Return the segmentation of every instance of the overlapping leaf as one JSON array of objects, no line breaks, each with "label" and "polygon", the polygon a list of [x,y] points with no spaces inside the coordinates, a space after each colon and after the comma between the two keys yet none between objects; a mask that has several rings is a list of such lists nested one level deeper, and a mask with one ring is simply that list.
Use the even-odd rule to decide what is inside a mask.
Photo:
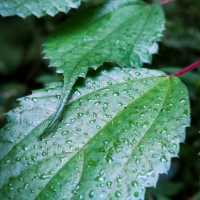
[{"label": "overlapping leaf", "polygon": [[54,1],[50,0],[1,0],[0,3],[0,15],[5,16],[10,16],[17,15],[21,17],[26,17],[30,15],[34,15],[38,17],[40,17],[44,15],[49,15],[53,16],[59,12],[62,12],[67,13],[71,8],[75,8],[79,7],[81,0],[58,0]]},{"label": "overlapping leaf", "polygon": [[179,149],[179,143],[184,141],[185,135],[185,129],[189,124],[189,110],[188,95],[185,87],[178,78],[164,76],[161,72],[142,69],[135,70],[126,68],[122,69],[116,68],[110,71],[104,71],[95,78],[88,78],[81,87],[76,87],[64,115],[52,137],[41,140],[37,138],[43,131],[50,117],[55,111],[59,102],[59,98],[62,93],[62,84],[58,83],[48,87],[20,100],[20,106],[8,114],[8,123],[0,132],[0,199],[30,200],[35,199],[70,200],[85,199],[105,200],[114,199],[144,199],[145,188],[156,184],[159,173],[166,173],[169,168],[171,157],[177,156]]},{"label": "overlapping leaf", "polygon": [[141,67],[143,63],[150,63],[152,56],[152,54],[157,52],[157,44],[162,34],[164,27],[164,19],[162,9],[157,5],[148,5],[140,0],[109,0],[103,5],[96,9],[89,9],[74,17],[71,21],[66,24],[54,35],[49,39],[45,45],[44,52],[47,58],[49,58],[51,66],[57,67],[58,71],[64,73],[64,87],[62,99],[53,121],[59,117],[68,99],[68,96],[72,88],[78,77],[85,77],[86,74],[89,68],[96,69],[105,62],[110,62],[118,64],[122,66],[130,67]]}]

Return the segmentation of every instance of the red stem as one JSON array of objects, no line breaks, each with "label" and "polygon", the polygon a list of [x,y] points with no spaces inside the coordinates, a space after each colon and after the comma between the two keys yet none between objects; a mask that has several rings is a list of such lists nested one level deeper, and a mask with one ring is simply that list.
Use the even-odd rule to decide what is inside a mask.
[{"label": "red stem", "polygon": [[[182,69],[174,74],[175,76],[180,77],[181,77],[190,72],[194,70],[195,69],[200,68],[200,60],[199,60],[194,63]],[[163,5],[170,3],[176,0],[160,0],[160,4]]]},{"label": "red stem", "polygon": [[160,4],[163,5],[173,2],[175,0],[160,0]]},{"label": "red stem", "polygon": [[200,60],[199,60],[194,63],[182,69],[174,74],[176,77],[181,77],[195,69],[200,68]]}]

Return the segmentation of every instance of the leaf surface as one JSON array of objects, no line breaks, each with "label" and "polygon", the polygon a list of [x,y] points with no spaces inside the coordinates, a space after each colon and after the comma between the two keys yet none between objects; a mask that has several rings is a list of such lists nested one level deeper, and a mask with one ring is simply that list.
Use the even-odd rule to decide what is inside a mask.
[{"label": "leaf surface", "polygon": [[59,98],[62,93],[62,83],[52,84],[45,89],[35,92],[31,95],[21,99],[19,107],[8,113],[8,123],[0,132],[0,199],[30,200],[34,199],[43,200],[50,199],[65,200],[92,199],[99,200],[120,199],[124,200],[135,199],[144,199],[145,187],[155,186],[160,173],[165,173],[169,170],[171,158],[177,156],[179,149],[179,143],[185,140],[185,128],[190,124],[190,114],[187,90],[178,78],[165,76],[162,72],[145,69],[115,68],[109,71],[103,71],[96,77],[87,78],[83,84],[75,88],[71,99],[60,123],[53,136],[38,141],[38,137],[44,129],[46,124],[59,103]]},{"label": "leaf surface", "polygon": [[40,17],[46,15],[55,16],[58,12],[62,12],[66,13],[72,8],[78,8],[80,4],[81,0],[55,0],[57,1],[51,0],[1,0],[0,3],[0,15],[5,16],[10,16],[17,15],[21,17],[26,17],[30,15],[34,15],[38,17]]},{"label": "leaf surface", "polygon": [[108,0],[105,4],[95,9],[89,9],[79,14],[61,27],[46,43],[44,49],[44,54],[50,61],[50,65],[57,68],[57,71],[64,74],[64,86],[62,98],[51,124],[54,124],[55,122],[61,114],[68,99],[71,90],[78,77],[84,77],[90,68],[96,69],[105,62],[109,62],[117,64],[121,66],[130,67],[141,67],[143,63],[151,63],[152,54],[157,52],[158,47],[157,43],[162,35],[164,28],[164,18],[162,8],[158,5],[149,5],[140,0]]}]

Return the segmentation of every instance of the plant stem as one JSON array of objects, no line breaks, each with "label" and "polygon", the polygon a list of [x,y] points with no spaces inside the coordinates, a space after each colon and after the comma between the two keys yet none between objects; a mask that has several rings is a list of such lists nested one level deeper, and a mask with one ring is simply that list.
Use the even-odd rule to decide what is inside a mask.
[{"label": "plant stem", "polygon": [[182,69],[174,74],[176,77],[181,77],[190,72],[194,70],[195,69],[200,68],[200,60],[197,61],[190,65]]},{"label": "plant stem", "polygon": [[163,5],[173,2],[175,0],[160,0],[160,4]]}]

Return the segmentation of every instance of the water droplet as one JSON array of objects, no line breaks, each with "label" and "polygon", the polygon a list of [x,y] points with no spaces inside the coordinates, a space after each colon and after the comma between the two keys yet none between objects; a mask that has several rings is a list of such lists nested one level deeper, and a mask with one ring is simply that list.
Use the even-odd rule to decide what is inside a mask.
[{"label": "water droplet", "polygon": [[117,179],[117,183],[120,183],[122,181],[122,177],[120,176],[118,176]]},{"label": "water droplet", "polygon": [[93,119],[89,121],[90,124],[94,124],[96,121],[96,119]]},{"label": "water droplet", "polygon": [[101,102],[100,101],[96,101],[95,104],[96,106],[101,104]]},{"label": "water droplet", "polygon": [[182,104],[186,103],[186,100],[185,99],[181,99],[180,102]]},{"label": "water droplet", "polygon": [[108,188],[111,188],[112,184],[112,181],[107,181],[106,185],[107,185]]},{"label": "water droplet", "polygon": [[45,152],[44,150],[42,153],[42,156],[46,156],[47,154],[46,150]]},{"label": "water droplet", "polygon": [[66,144],[71,144],[72,142],[72,140],[66,140]]},{"label": "water droplet", "polygon": [[89,198],[93,198],[94,196],[94,191],[92,189],[89,193]]},{"label": "water droplet", "polygon": [[133,187],[137,187],[138,186],[138,182],[136,181],[132,181],[131,184]]},{"label": "water droplet", "polygon": [[134,194],[134,197],[137,197],[135,198],[139,197],[139,192],[134,192],[133,196]]},{"label": "water droplet", "polygon": [[81,118],[84,114],[80,112],[77,114],[77,118]]},{"label": "water droplet", "polygon": [[118,92],[114,92],[114,96],[116,97],[120,95],[120,93]]},{"label": "water droplet", "polygon": [[163,155],[160,159],[160,160],[162,163],[167,162],[167,160],[166,156]]},{"label": "water droplet", "polygon": [[99,129],[102,127],[100,125],[96,125],[96,128]]},{"label": "water droplet", "polygon": [[10,158],[9,160],[8,158],[6,161],[6,164],[10,164],[11,162]]},{"label": "water droplet", "polygon": [[108,106],[108,103],[106,102],[104,102],[103,107],[105,110]]},{"label": "water droplet", "polygon": [[115,193],[115,197],[119,198],[121,196],[121,192],[120,191],[116,191]]},{"label": "water droplet", "polygon": [[32,100],[35,104],[37,102],[37,98],[32,98]]}]

